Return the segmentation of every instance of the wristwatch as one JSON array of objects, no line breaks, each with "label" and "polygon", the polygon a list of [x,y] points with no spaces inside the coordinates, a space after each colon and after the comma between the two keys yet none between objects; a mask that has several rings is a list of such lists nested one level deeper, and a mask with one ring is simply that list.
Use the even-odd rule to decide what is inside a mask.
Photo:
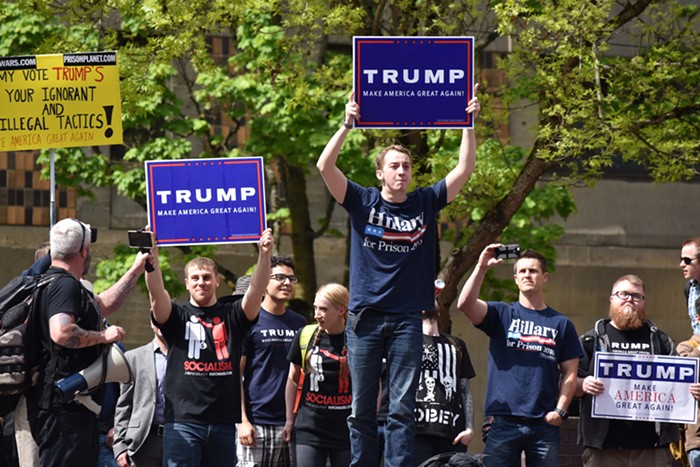
[{"label": "wristwatch", "polygon": [[569,415],[567,411],[557,407],[554,411],[561,417],[564,421],[568,419]]}]

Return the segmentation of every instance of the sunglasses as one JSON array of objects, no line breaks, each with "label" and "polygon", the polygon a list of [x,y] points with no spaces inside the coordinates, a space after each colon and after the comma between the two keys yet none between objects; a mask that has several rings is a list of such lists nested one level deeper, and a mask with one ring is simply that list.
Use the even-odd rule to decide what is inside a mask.
[{"label": "sunglasses", "polygon": [[[86,232],[86,228],[84,223],[76,219],[70,219],[72,220],[80,225],[82,233],[82,239],[80,245],[81,250],[85,244]],[[95,227],[90,226],[90,230],[91,234],[90,243],[95,243],[97,239],[97,228]]]},{"label": "sunglasses", "polygon": [[694,260],[698,258],[680,257],[681,261],[686,265],[690,265],[693,261]]}]

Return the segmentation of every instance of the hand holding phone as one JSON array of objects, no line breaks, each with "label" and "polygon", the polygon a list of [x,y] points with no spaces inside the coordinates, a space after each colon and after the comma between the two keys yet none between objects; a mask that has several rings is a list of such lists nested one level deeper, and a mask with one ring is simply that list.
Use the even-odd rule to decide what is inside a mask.
[{"label": "hand holding phone", "polygon": [[[129,246],[133,248],[138,248],[140,252],[145,253],[149,252],[154,246],[154,236],[153,232],[141,229],[139,230],[132,230],[128,231],[128,238]],[[145,268],[147,272],[152,272],[154,269],[151,263],[146,262]]]},{"label": "hand holding phone", "polygon": [[499,246],[495,250],[495,255],[496,259],[517,259],[520,255],[520,246],[517,244],[508,244]]}]

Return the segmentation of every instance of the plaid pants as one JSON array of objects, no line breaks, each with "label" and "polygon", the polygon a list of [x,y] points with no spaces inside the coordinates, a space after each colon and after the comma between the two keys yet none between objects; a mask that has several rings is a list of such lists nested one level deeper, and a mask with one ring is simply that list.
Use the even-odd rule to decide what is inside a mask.
[{"label": "plaid pants", "polygon": [[282,434],[283,426],[267,425],[253,425],[255,432],[255,436],[256,446],[242,446],[237,438],[237,447],[238,467],[292,467],[291,452],[291,446],[282,440]]}]

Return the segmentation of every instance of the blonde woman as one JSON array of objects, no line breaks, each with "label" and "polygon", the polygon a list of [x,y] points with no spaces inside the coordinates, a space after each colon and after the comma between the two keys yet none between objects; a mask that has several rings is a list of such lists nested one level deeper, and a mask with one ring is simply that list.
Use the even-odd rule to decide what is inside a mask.
[{"label": "blonde woman", "polygon": [[290,369],[286,387],[286,422],[283,432],[283,440],[293,443],[294,464],[306,467],[324,467],[329,459],[331,467],[347,467],[350,463],[350,441],[346,419],[350,415],[352,399],[345,336],[345,327],[350,292],[343,286],[332,282],[320,287],[315,296],[314,305],[315,318],[318,324],[308,326],[297,333],[288,355]]}]

